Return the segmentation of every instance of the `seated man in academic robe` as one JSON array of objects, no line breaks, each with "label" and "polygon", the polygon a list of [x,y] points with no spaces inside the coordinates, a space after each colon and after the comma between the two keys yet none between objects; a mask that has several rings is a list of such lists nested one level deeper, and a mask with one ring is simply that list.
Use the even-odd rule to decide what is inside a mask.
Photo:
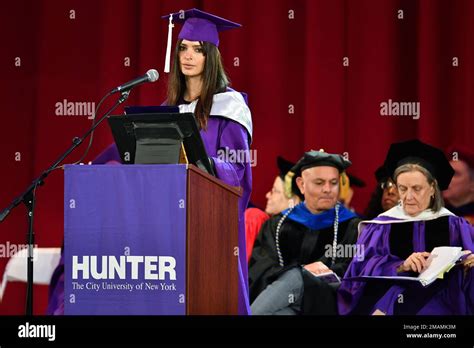
[{"label": "seated man in academic robe", "polygon": [[[416,140],[392,144],[384,164],[398,189],[401,203],[372,220],[361,222],[359,226],[361,233],[357,243],[364,252],[363,258],[352,260],[338,291],[338,302],[340,314],[387,315],[474,315],[474,256],[471,252],[474,247],[474,228],[464,219],[455,215],[443,206],[441,191],[447,188],[453,176],[454,172],[442,151]],[[425,286],[414,280],[431,264],[430,254],[435,247],[456,247],[465,253],[462,260],[443,275],[443,279],[437,279]],[[399,277],[412,277],[408,280]]]},{"label": "seated man in academic robe", "polygon": [[284,185],[285,176],[295,163],[287,160],[280,156],[277,156],[277,166],[279,170],[279,175],[275,178],[272,189],[266,193],[267,201],[265,211],[263,211],[255,207],[250,207],[246,209],[245,214],[246,236],[247,254],[248,260],[250,260],[255,240],[257,237],[265,221],[266,221],[272,216],[278,214],[287,209],[301,202],[304,198],[296,185],[292,187],[291,191],[286,192]]},{"label": "seated man in academic robe", "polygon": [[[265,222],[256,241],[249,264],[249,277],[251,308],[253,314],[285,315],[304,314],[337,314],[336,291],[338,284],[333,275],[342,277],[353,255],[353,245],[356,241],[358,220],[355,214],[338,202],[340,182],[340,176],[351,163],[339,155],[326,153],[322,151],[311,151],[306,153],[285,177],[286,185],[297,185],[304,197],[303,202],[276,215]],[[326,278],[319,276],[328,273],[330,277]]]}]

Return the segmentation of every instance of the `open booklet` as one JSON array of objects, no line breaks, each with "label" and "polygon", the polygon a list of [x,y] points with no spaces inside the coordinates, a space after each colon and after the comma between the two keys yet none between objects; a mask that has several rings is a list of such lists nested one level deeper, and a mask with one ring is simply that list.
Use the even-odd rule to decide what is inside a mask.
[{"label": "open booklet", "polygon": [[337,274],[331,271],[329,272],[322,273],[320,274],[316,274],[312,272],[309,272],[311,275],[327,283],[340,283],[341,281]]},{"label": "open booklet", "polygon": [[459,260],[465,255],[463,252],[461,247],[445,247],[437,247],[432,250],[427,260],[429,266],[417,277],[401,276],[365,276],[345,278],[344,280],[358,280],[381,279],[403,280],[416,281],[425,287],[426,287],[432,283],[437,279],[442,279],[445,273],[449,271],[456,263]]}]

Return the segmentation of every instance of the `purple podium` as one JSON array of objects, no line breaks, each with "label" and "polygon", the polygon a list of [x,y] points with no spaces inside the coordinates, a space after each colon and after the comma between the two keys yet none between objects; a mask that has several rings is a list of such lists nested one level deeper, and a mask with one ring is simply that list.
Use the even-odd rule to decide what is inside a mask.
[{"label": "purple podium", "polygon": [[71,165],[65,167],[65,250],[65,315],[154,315],[237,314],[238,298],[238,257],[236,251],[238,244],[238,206],[239,190],[229,186],[191,165],[92,165],[76,166]]}]

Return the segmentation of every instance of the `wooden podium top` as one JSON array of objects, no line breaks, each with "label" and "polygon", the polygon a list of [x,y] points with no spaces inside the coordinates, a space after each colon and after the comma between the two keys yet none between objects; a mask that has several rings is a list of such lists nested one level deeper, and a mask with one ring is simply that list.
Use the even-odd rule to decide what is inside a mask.
[{"label": "wooden podium top", "polygon": [[219,186],[232,193],[240,197],[242,196],[242,191],[241,187],[232,186],[224,183],[223,181],[205,172],[194,165],[188,163],[187,168],[187,169],[205,178]]}]

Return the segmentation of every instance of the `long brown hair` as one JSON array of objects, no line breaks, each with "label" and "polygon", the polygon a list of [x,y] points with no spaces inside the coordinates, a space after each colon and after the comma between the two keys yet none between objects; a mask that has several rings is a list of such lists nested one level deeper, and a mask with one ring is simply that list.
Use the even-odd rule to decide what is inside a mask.
[{"label": "long brown hair", "polygon": [[[195,111],[195,117],[197,122],[201,129],[206,129],[207,124],[213,101],[214,94],[224,92],[230,84],[229,80],[224,69],[220,53],[217,47],[210,43],[201,41],[200,43],[205,57],[205,61],[203,73],[203,83],[202,88]],[[181,72],[179,60],[179,52],[180,46],[183,40],[179,39],[177,43],[175,50],[173,67],[169,78],[167,100],[167,105],[177,105],[179,101],[183,98],[186,88],[185,75]]]}]

